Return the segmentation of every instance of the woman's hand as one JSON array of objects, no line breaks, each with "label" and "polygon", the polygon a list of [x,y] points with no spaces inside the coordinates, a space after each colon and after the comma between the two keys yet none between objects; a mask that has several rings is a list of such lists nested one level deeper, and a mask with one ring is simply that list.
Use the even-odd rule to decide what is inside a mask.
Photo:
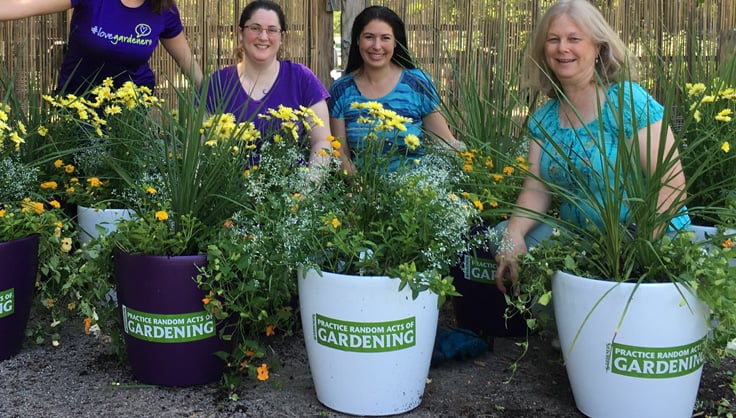
[{"label": "woman's hand", "polygon": [[517,284],[518,274],[518,261],[519,255],[524,254],[528,251],[524,238],[522,235],[511,232],[507,230],[504,234],[501,242],[496,253],[495,259],[497,264],[497,268],[494,276],[498,289],[503,293],[507,292],[504,281],[510,281],[515,295],[519,295],[519,288]]}]

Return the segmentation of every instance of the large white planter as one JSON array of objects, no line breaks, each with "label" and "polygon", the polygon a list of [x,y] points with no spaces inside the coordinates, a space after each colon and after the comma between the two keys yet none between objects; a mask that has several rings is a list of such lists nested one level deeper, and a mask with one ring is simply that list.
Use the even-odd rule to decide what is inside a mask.
[{"label": "large white planter", "polygon": [[97,226],[101,226],[108,233],[116,230],[116,222],[121,219],[131,219],[132,211],[128,209],[98,209],[77,205],[77,221],[80,231],[79,238],[81,243],[85,245],[89,243],[93,238],[97,238],[99,234]]},{"label": "large white planter", "polygon": [[[708,307],[692,294],[690,289],[668,283],[636,285],[631,283],[617,283],[578,277],[558,271],[552,279],[553,303],[560,341],[568,375],[577,407],[585,415],[596,418],[691,417],[698,391],[704,358],[702,350],[707,331]],[[630,303],[618,330],[617,328],[630,297]]]},{"label": "large white planter", "polygon": [[399,293],[397,278],[342,275],[324,272],[321,277],[314,269],[305,274],[299,273],[298,285],[302,324],[309,363],[318,400],[333,410],[356,415],[390,415],[399,414],[416,408],[421,402],[428,376],[438,321],[437,295],[424,291],[414,301],[408,287]]}]

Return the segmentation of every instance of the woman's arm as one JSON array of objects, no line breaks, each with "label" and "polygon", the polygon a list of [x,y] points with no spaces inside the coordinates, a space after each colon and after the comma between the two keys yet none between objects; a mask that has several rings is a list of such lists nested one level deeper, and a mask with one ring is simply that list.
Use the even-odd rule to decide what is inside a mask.
[{"label": "woman's arm", "polygon": [[50,14],[65,11],[72,8],[71,0],[0,0],[0,21],[14,20],[34,16]]},{"label": "woman's arm", "polygon": [[[660,155],[674,162],[661,179],[662,187],[659,192],[657,209],[658,213],[675,212],[679,210],[682,205],[682,201],[686,199],[686,180],[677,149],[675,147],[675,141],[674,134],[668,126],[664,142],[661,142],[663,123],[661,120],[639,130],[638,135],[639,141],[640,163],[646,174],[655,173]],[[664,149],[660,149],[662,145]]]},{"label": "woman's arm", "polygon": [[166,50],[174,59],[183,72],[194,82],[197,88],[201,86],[203,75],[201,68],[194,58],[191,50],[183,31],[173,38],[161,38],[160,41]]},{"label": "woman's arm", "polygon": [[355,173],[356,169],[351,159],[351,156],[346,134],[346,128],[344,119],[334,118],[330,118],[330,124],[332,135],[341,140],[341,146],[338,152],[341,165],[347,175],[351,175]]},{"label": "woman's arm", "polygon": [[461,142],[455,139],[444,117],[440,111],[438,109],[424,116],[422,121],[425,130],[438,137],[446,145],[455,150],[461,150],[465,149],[465,145]]},{"label": "woman's arm", "polygon": [[323,166],[329,162],[329,153],[333,150],[328,138],[330,131],[328,109],[325,99],[309,107],[323,123],[322,126],[313,125],[310,134],[310,151],[309,162],[311,167]]},{"label": "woman's arm", "polygon": [[[525,237],[539,222],[529,218],[521,211],[511,216],[498,249],[495,256],[498,268],[495,273],[496,284],[500,291],[507,292],[503,281],[507,279],[514,283],[518,278],[518,256],[528,251],[525,241]],[[551,203],[551,196],[547,187],[537,179],[540,175],[539,165],[541,154],[541,146],[534,140],[530,145],[528,159],[530,166],[530,175],[525,178],[522,190],[517,199],[517,206],[533,213],[543,213],[547,211]]]}]

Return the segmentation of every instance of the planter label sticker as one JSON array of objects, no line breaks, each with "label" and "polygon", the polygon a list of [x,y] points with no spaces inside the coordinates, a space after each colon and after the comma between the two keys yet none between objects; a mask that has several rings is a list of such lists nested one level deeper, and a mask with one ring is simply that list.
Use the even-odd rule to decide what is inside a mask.
[{"label": "planter label sticker", "polygon": [[6,317],[12,315],[14,312],[14,303],[15,301],[14,288],[12,288],[4,291],[0,291],[0,318]]},{"label": "planter label sticker", "polygon": [[489,283],[494,282],[494,275],[496,267],[496,260],[477,257],[466,254],[464,257],[464,275],[465,279],[483,283]]},{"label": "planter label sticker", "polygon": [[126,334],[141,340],[160,343],[180,343],[196,341],[216,336],[215,321],[211,314],[204,311],[179,314],[157,314],[141,312],[122,305],[122,310],[124,321],[124,330]]},{"label": "planter label sticker", "polygon": [[315,339],[321,345],[343,351],[373,353],[396,351],[415,346],[416,342],[415,328],[416,322],[415,317],[385,322],[351,322],[330,318],[316,313],[313,317],[313,324]]},{"label": "planter label sticker", "polygon": [[640,378],[672,378],[687,375],[696,371],[704,364],[704,356],[703,349],[705,342],[705,338],[684,346],[658,348],[640,347],[614,343],[607,346],[607,360],[606,369],[616,374]]}]

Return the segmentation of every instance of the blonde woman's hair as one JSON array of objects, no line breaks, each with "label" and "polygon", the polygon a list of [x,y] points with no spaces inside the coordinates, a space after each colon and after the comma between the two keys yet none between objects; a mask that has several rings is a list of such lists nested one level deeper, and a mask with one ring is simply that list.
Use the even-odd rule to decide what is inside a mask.
[{"label": "blonde woman's hair", "polygon": [[587,0],[559,0],[547,10],[538,23],[530,42],[529,54],[524,65],[525,85],[533,89],[544,93],[550,97],[557,97],[560,85],[556,76],[548,69],[545,57],[544,48],[548,31],[553,19],[564,15],[573,21],[599,48],[599,54],[595,66],[596,73],[603,83],[613,83],[625,80],[637,81],[638,77],[637,67],[638,60],[612,28],[597,8]]}]

